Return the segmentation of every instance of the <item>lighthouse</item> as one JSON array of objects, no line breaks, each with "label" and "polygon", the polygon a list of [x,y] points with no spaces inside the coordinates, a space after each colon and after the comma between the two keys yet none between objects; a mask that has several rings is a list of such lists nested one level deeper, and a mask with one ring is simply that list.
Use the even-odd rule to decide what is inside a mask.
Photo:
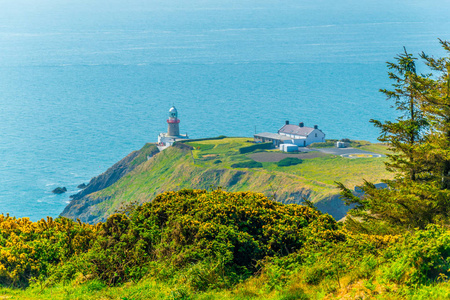
[{"label": "lighthouse", "polygon": [[180,120],[178,117],[178,112],[174,105],[169,110],[169,116],[167,120],[168,128],[167,133],[160,133],[158,137],[158,147],[161,150],[173,145],[173,143],[177,141],[190,139],[187,134],[180,134],[179,126]]},{"label": "lighthouse", "polygon": [[176,108],[174,107],[176,106],[172,106],[169,111],[169,118],[167,119],[168,127],[167,135],[170,136],[179,136],[179,125],[180,121],[178,118],[178,113]]}]

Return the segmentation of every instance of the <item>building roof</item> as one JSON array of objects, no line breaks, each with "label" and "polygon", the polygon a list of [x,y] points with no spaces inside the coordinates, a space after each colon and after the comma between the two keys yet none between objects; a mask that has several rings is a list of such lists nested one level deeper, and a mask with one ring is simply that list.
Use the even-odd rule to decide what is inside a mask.
[{"label": "building roof", "polygon": [[308,136],[311,132],[315,130],[315,128],[309,127],[301,127],[297,125],[289,124],[285,124],[278,132],[278,133],[291,134],[301,136]]},{"label": "building roof", "polygon": [[169,119],[175,119],[175,121],[178,117],[178,113],[176,108],[174,107],[176,106],[172,106],[169,110]]},{"label": "building roof", "polygon": [[257,134],[253,135],[256,137],[269,138],[275,140],[291,140],[292,138],[282,135],[274,133],[264,132],[262,133]]}]

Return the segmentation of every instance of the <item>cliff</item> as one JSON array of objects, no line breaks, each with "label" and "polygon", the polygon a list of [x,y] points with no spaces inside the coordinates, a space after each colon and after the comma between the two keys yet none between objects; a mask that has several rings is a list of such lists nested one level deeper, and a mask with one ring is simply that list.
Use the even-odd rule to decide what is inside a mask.
[{"label": "cliff", "polygon": [[[178,144],[159,153],[154,145],[147,144],[143,149],[132,153],[120,161],[101,175],[92,179],[85,190],[76,195],[61,215],[73,219],[79,218],[83,222],[94,223],[105,220],[110,215],[127,205],[151,201],[157,194],[167,191],[176,191],[184,188],[205,189],[220,187],[228,191],[249,191],[262,192],[277,201],[285,203],[301,203],[305,197],[314,202],[321,211],[329,213],[337,219],[344,217],[347,209],[339,198],[334,181],[340,181],[350,187],[362,183],[363,178],[375,182],[387,177],[382,158],[372,158],[352,160],[331,155],[317,154],[296,154],[303,160],[301,164],[279,168],[275,160],[279,160],[284,156],[272,150],[255,150],[249,153],[241,153],[240,149],[253,145],[244,138],[226,138],[191,142]],[[253,168],[240,167],[252,162],[253,158],[261,163],[261,167]]]},{"label": "cliff", "polygon": [[103,173],[98,176],[92,178],[85,188],[78,193],[70,196],[72,200],[60,215],[73,219],[80,218],[84,220],[90,219],[90,209],[97,203],[90,201],[90,198],[86,196],[111,186],[124,176],[151,157],[156,155],[159,151],[155,144],[146,144],[140,151],[134,151],[108,169]]}]

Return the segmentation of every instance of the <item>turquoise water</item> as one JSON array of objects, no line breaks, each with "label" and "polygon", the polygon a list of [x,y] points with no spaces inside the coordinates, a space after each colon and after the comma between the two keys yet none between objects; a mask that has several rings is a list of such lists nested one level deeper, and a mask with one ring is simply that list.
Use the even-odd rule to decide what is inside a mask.
[{"label": "turquoise water", "polygon": [[[281,1],[138,1],[2,0],[0,4],[0,177],[0,212],[36,220],[48,215],[57,216],[63,209],[77,185],[102,172],[131,151],[141,148],[145,142],[156,142],[158,133],[166,130],[166,114],[173,103],[178,109],[181,121],[180,128],[194,138],[222,135],[235,136],[251,136],[254,132],[275,131],[287,120],[319,126],[329,138],[346,138],[376,141],[378,134],[368,121],[372,118],[383,120],[393,118],[395,113],[378,89],[388,87],[385,62],[390,60],[406,46],[411,53],[418,53],[424,50],[433,55],[443,55],[436,38],[450,39],[448,13],[450,5],[447,1],[359,1],[353,0]],[[64,195],[54,195],[49,192],[57,186],[66,186],[70,192]]]}]

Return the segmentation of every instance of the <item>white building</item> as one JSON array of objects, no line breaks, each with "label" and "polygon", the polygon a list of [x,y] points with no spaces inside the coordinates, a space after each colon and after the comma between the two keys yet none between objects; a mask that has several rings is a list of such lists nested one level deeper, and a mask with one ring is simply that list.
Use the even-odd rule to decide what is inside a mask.
[{"label": "white building", "polygon": [[303,122],[301,122],[297,125],[289,124],[289,121],[286,121],[286,124],[282,128],[278,130],[278,134],[281,135],[286,136],[292,139],[289,143],[294,144],[300,147],[304,147],[309,145],[315,143],[325,142],[325,134],[319,129],[317,125],[314,125],[314,127],[305,127]]},{"label": "white building", "polygon": [[158,146],[164,148],[171,146],[172,146],[175,141],[190,139],[189,138],[187,134],[181,135],[179,129],[179,125],[180,121],[178,118],[178,113],[175,107],[173,106],[172,106],[169,111],[169,117],[167,120],[168,125],[168,129],[167,133],[160,133],[158,137]]},{"label": "white building", "polygon": [[[273,143],[275,147],[279,148],[283,151],[288,151],[287,149],[289,148],[289,153],[293,149],[291,146],[305,147],[313,143],[325,142],[325,134],[319,129],[317,125],[313,127],[305,127],[302,122],[297,125],[289,124],[289,121],[286,121],[286,124],[282,128],[278,130],[278,133],[270,133],[266,132],[254,135],[255,142],[269,142]],[[286,145],[291,145],[287,148]]]}]

